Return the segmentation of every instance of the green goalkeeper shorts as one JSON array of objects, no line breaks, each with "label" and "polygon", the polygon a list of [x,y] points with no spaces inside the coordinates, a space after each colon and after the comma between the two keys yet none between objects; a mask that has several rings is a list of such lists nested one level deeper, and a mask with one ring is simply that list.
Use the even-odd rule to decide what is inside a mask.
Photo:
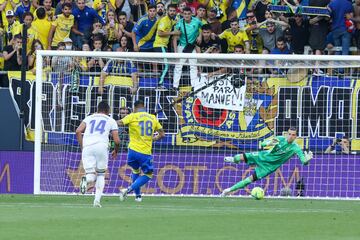
[{"label": "green goalkeeper shorts", "polygon": [[263,161],[261,161],[259,154],[259,152],[252,152],[250,153],[246,153],[244,154],[246,163],[249,165],[256,165],[255,170],[256,175],[258,179],[261,179],[272,173],[273,171],[267,168]]}]

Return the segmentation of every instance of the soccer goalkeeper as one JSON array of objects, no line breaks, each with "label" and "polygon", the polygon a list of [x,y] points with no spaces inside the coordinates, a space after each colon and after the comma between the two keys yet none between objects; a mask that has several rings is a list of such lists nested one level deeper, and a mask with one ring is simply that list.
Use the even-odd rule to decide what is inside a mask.
[{"label": "soccer goalkeeper", "polygon": [[313,155],[311,151],[307,152],[303,152],[299,146],[294,142],[297,137],[297,131],[295,128],[291,128],[288,130],[288,134],[287,138],[282,136],[278,136],[270,140],[262,141],[262,147],[271,146],[271,149],[258,152],[254,152],[248,153],[238,154],[233,157],[225,157],[224,160],[225,162],[238,163],[242,161],[249,165],[256,165],[255,171],[252,175],[241,181],[237,183],[231,187],[224,190],[221,194],[222,198],[223,197],[232,192],[245,187],[251,183],[263,178],[277,170],[280,166],[286,162],[295,154],[300,158],[301,162],[305,165],[312,159]]}]

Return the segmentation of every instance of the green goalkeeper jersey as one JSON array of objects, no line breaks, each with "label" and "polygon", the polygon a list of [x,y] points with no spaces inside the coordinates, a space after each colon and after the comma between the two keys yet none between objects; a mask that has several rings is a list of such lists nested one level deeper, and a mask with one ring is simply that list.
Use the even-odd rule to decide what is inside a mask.
[{"label": "green goalkeeper jersey", "polygon": [[270,169],[275,170],[287,161],[294,155],[296,154],[300,159],[303,164],[305,164],[306,160],[303,152],[297,143],[293,142],[289,144],[286,138],[282,136],[279,136],[275,138],[279,140],[279,141],[276,145],[272,147],[272,149],[259,152],[259,160],[265,165],[267,165],[267,168],[272,168]]}]

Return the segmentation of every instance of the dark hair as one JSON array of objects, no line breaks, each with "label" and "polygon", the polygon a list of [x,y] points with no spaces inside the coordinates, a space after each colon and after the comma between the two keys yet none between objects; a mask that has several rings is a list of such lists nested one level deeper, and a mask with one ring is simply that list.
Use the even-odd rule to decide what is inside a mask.
[{"label": "dark hair", "polygon": [[30,12],[25,12],[22,17],[23,17],[23,21],[24,20],[26,16],[31,16],[32,19],[34,19],[34,17],[32,13]]},{"label": "dark hair", "polygon": [[204,24],[201,28],[201,30],[212,30],[211,25],[209,24]]},{"label": "dark hair", "polygon": [[135,101],[134,106],[135,108],[144,107],[145,106],[144,101],[139,99],[140,100]]},{"label": "dark hair", "polygon": [[242,48],[240,49],[244,50],[244,46],[239,44],[237,45],[236,46],[235,44],[234,49],[238,48]]},{"label": "dark hair", "polygon": [[65,43],[64,42],[60,42],[57,44],[57,48],[61,47],[61,46],[65,47]]},{"label": "dark hair", "polygon": [[105,113],[109,113],[110,111],[110,107],[106,101],[102,101],[98,104],[97,109],[97,111],[100,112]]},{"label": "dark hair", "polygon": [[62,9],[65,9],[63,8],[67,7],[71,9],[72,9],[72,7],[71,3],[65,3],[62,5]]},{"label": "dark hair", "polygon": [[177,4],[169,4],[167,7],[167,9],[173,8],[177,9]]},{"label": "dark hair", "polygon": [[22,39],[22,38],[21,34],[18,34],[14,35],[13,39]]},{"label": "dark hair", "polygon": [[291,127],[290,126],[289,131],[295,131],[297,135],[297,128],[293,127]]},{"label": "dark hair", "polygon": [[197,10],[200,9],[205,9],[206,11],[206,7],[204,5],[200,4],[197,9]]},{"label": "dark hair", "polygon": [[233,7],[228,7],[226,10],[226,16],[228,16],[233,12],[237,10]]},{"label": "dark hair", "polygon": [[192,12],[191,8],[189,7],[185,7],[183,10],[183,12],[187,11],[188,12]]},{"label": "dark hair", "polygon": [[99,41],[103,42],[103,38],[101,34],[95,34],[93,37],[93,42],[98,41]]},{"label": "dark hair", "polygon": [[118,14],[118,17],[122,16],[126,16],[127,18],[127,16],[126,12],[122,11],[121,10]]},{"label": "dark hair", "polygon": [[36,15],[38,19],[44,19],[46,15],[46,11],[44,7],[39,7],[36,11]]},{"label": "dark hair", "polygon": [[158,2],[157,4],[156,2],[156,7],[157,5],[161,5],[165,6],[166,5],[162,2]]},{"label": "dark hair", "polygon": [[156,5],[149,5],[148,8],[148,10],[152,9],[156,9]]},{"label": "dark hair", "polygon": [[284,37],[279,37],[276,42],[285,42],[285,41]]},{"label": "dark hair", "polygon": [[232,18],[234,19],[230,19],[230,23],[237,22],[238,24],[238,19],[236,18]]},{"label": "dark hair", "polygon": [[43,45],[40,40],[36,39],[34,39],[31,45],[31,51],[30,52],[31,54],[35,52],[36,48],[35,50],[35,44],[37,43],[41,45],[41,46],[43,50]]}]

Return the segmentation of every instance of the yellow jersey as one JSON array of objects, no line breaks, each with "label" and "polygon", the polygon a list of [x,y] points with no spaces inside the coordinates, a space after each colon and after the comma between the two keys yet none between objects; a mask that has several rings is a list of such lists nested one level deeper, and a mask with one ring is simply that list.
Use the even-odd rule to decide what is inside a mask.
[{"label": "yellow jersey", "polygon": [[[49,21],[50,22],[51,22],[55,19],[53,19],[55,16],[55,8],[52,8],[48,11],[44,10],[46,11],[46,14],[45,19]],[[38,19],[37,18],[37,10],[38,10],[37,8],[34,12],[34,20]]]},{"label": "yellow jersey", "polygon": [[71,29],[74,24],[74,16],[72,15],[68,16],[70,17],[66,17],[62,14],[59,14],[54,22],[52,22],[52,26],[54,26],[56,27],[52,42],[51,46],[57,46],[58,43],[69,37],[71,30]]},{"label": "yellow jersey", "polygon": [[49,32],[51,28],[51,22],[46,19],[36,19],[36,20],[32,22],[31,27],[37,34],[38,38],[42,44],[45,50],[48,46],[48,38]]},{"label": "yellow jersey", "polygon": [[[100,17],[101,16],[104,20],[106,19],[106,15],[109,9],[108,4],[106,4],[105,11],[101,10],[99,10],[97,11]],[[92,7],[92,8],[96,10],[101,6],[102,2],[101,0],[94,0]],[[116,0],[110,0],[109,3],[116,9],[115,3],[116,5]]]},{"label": "yellow jersey", "polygon": [[170,18],[167,14],[166,16],[160,19],[158,23],[157,32],[155,38],[155,40],[153,46],[156,47],[167,47],[169,42],[170,36],[168,36],[162,37],[158,35],[158,31],[169,32],[171,31],[173,27],[176,23],[176,20],[170,19]]},{"label": "yellow jersey", "polygon": [[128,125],[129,129],[129,138],[130,136],[129,149],[130,149],[143,154],[151,155],[152,151],[152,147],[153,137],[154,132],[162,129],[162,126],[157,119],[155,115],[150,114],[146,112],[135,112],[137,113],[132,113],[128,115],[121,120],[124,125]]},{"label": "yellow jersey", "polygon": [[[2,12],[1,10],[1,15],[4,27],[7,28],[8,24],[7,18],[6,17],[6,13],[9,9],[10,10],[14,11],[15,10],[12,6],[10,2],[11,1],[7,1],[7,3],[4,10]],[[13,1],[17,6],[20,2],[20,0],[13,0]],[[6,0],[0,0],[0,5],[2,5],[5,1]]]},{"label": "yellow jersey", "polygon": [[[34,39],[38,39],[38,35],[36,31],[31,26],[27,31],[27,52],[28,54],[31,50],[32,43]],[[21,24],[17,26],[15,30],[14,28],[14,35],[22,34],[23,28],[23,24]]]},{"label": "yellow jersey", "polygon": [[228,29],[219,35],[219,38],[224,39],[227,41],[228,48],[228,52],[233,52],[236,45],[242,45],[245,49],[245,42],[248,41],[249,41],[249,39],[245,31],[240,30],[235,34],[232,33],[231,29]]}]

